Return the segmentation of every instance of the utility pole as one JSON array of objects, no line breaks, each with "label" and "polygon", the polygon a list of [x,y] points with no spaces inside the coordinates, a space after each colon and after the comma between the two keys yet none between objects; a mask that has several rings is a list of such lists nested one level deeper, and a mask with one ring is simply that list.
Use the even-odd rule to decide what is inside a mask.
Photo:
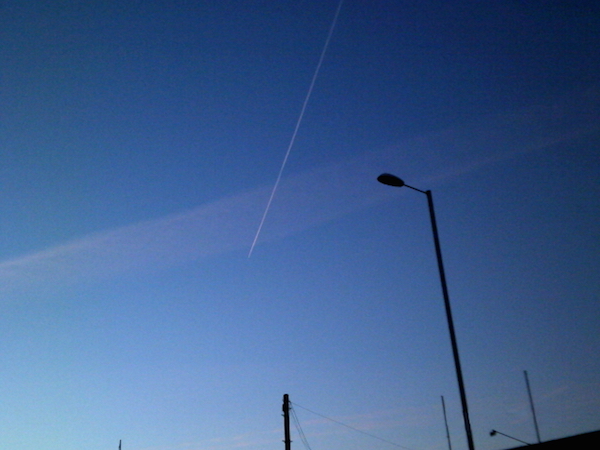
[{"label": "utility pole", "polygon": [[285,450],[291,450],[290,428],[289,415],[289,398],[288,394],[284,394],[283,399],[283,408],[282,406],[284,421],[284,434],[285,438],[284,440],[285,446]]},{"label": "utility pole", "polygon": [[119,442],[119,450],[121,450],[121,439]]}]

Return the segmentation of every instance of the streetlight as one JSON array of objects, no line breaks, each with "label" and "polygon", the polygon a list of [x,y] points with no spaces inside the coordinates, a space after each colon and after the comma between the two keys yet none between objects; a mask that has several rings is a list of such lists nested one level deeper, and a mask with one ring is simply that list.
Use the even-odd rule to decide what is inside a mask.
[{"label": "streetlight", "polygon": [[462,406],[465,428],[469,450],[474,450],[474,446],[469,416],[465,390],[454,327],[448,291],[446,282],[438,233],[433,203],[432,194],[430,190],[424,191],[406,184],[399,178],[391,174],[383,173],[376,179],[383,184],[395,187],[401,187],[405,186],[421,193],[426,194],[428,201],[431,223],[437,258],[440,279],[443,293],[445,309],[447,319],[451,342],[457,378]]},{"label": "streetlight", "polygon": [[490,431],[490,436],[494,436],[497,434],[499,434],[514,440],[527,445],[532,445],[532,444],[527,442],[511,436],[501,432],[494,429]]}]

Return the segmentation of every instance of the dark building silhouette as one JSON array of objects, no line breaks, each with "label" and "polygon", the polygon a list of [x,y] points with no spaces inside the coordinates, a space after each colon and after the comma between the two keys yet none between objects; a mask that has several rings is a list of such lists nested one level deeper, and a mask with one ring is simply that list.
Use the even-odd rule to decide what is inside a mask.
[{"label": "dark building silhouette", "polygon": [[507,450],[514,450],[518,449],[523,450],[527,449],[530,450],[600,450],[600,430],[591,432],[553,440],[535,444],[513,447]]}]

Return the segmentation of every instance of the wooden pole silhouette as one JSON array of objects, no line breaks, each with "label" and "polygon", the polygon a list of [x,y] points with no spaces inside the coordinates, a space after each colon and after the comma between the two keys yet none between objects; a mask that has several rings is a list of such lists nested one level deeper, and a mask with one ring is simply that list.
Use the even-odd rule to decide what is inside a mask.
[{"label": "wooden pole silhouette", "polygon": [[283,405],[282,410],[283,408],[284,426],[284,437],[285,450],[291,450],[290,428],[289,415],[289,398],[288,394],[284,394],[283,399]]}]

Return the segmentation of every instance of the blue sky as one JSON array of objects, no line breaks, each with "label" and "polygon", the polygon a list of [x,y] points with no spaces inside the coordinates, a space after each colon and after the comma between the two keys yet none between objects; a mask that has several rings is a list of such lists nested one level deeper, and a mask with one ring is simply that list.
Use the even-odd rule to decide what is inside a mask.
[{"label": "blue sky", "polygon": [[[116,449],[121,438],[124,450],[264,450],[282,448],[281,398],[288,393],[312,449],[397,448],[316,416],[303,407],[412,450],[447,449],[440,395],[445,397],[453,448],[467,448],[425,196],[411,190],[386,187],[375,181],[380,172],[393,172],[412,186],[433,191],[476,449],[495,450],[517,445],[503,436],[489,437],[492,428],[526,441],[536,441],[522,370],[529,374],[542,440],[600,429],[600,157],[599,7],[593,2],[345,1],[278,189],[251,257],[248,253],[285,154],[338,3],[327,1],[7,1],[0,4],[0,237],[0,331],[1,355],[0,448],[30,449]],[[293,448],[303,446],[296,430],[292,429]]]}]

